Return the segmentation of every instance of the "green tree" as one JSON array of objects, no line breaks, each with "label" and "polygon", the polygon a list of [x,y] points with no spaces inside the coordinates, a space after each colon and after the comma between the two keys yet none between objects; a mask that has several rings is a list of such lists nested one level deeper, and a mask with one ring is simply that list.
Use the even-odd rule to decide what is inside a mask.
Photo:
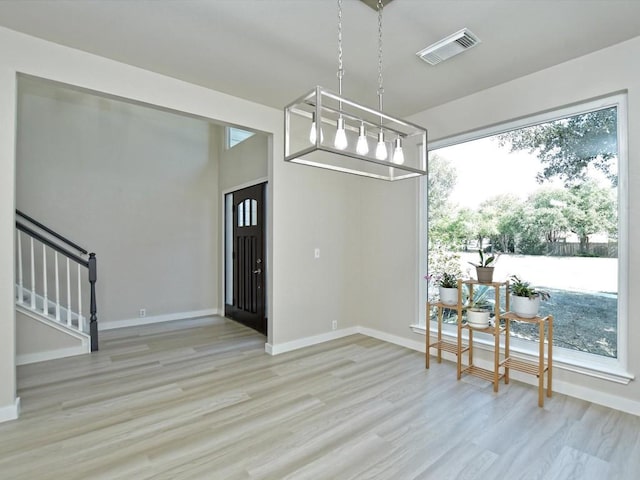
[{"label": "green tree", "polygon": [[521,202],[518,202],[505,211],[504,214],[499,217],[497,227],[498,235],[495,241],[499,246],[499,250],[503,252],[516,252],[518,247],[518,242],[522,226],[521,216],[522,206]]},{"label": "green tree", "polygon": [[451,212],[449,197],[455,186],[457,181],[457,170],[451,165],[450,161],[436,154],[429,159],[428,188],[427,200],[428,202],[428,220],[431,228],[432,223],[437,221]]},{"label": "green tree", "polygon": [[568,222],[569,229],[580,238],[580,253],[588,253],[589,235],[597,233],[607,233],[613,236],[617,236],[617,203],[612,193],[611,189],[603,188],[593,181],[588,181],[580,185],[571,188],[567,206],[564,213]]},{"label": "green tree", "polygon": [[460,254],[454,251],[464,236],[458,216],[450,202],[449,197],[455,186],[457,179],[457,174],[456,170],[447,159],[434,154],[429,160],[427,185],[428,233],[428,273],[432,276],[428,280],[428,298],[433,300],[438,290],[433,276],[447,272],[459,277],[462,273],[460,263]]},{"label": "green tree", "polygon": [[515,195],[507,194],[503,194],[491,198],[483,202],[480,206],[474,218],[474,222],[475,232],[479,245],[483,245],[484,239],[489,239],[492,251],[497,250],[503,252],[512,251],[517,231],[517,217],[513,216],[519,209],[521,202]]},{"label": "green tree", "polygon": [[465,247],[469,240],[474,237],[473,220],[473,212],[468,209],[464,208],[456,211],[451,210],[448,214],[439,218],[430,229],[430,234],[433,241],[440,245],[445,245],[449,248],[458,250]]},{"label": "green tree", "polygon": [[603,172],[613,185],[617,185],[617,168],[615,160],[617,156],[617,107],[612,107],[508,132],[497,136],[500,147],[509,145],[512,152],[519,151],[527,151],[537,156],[543,165],[543,170],[537,176],[539,183],[556,178],[562,179],[567,187],[574,186],[586,180],[589,166]]},{"label": "green tree", "polygon": [[497,223],[492,210],[489,208],[484,208],[481,206],[478,210],[474,212],[472,227],[478,244],[478,248],[485,249],[485,239],[489,239],[497,234]]},{"label": "green tree", "polygon": [[517,214],[522,203],[519,198],[511,194],[503,194],[491,198],[482,203],[479,210],[479,222],[485,222],[484,227],[479,229],[478,236],[482,236],[490,239],[493,248],[503,252],[508,252],[513,250],[516,236],[518,232],[518,218]]},{"label": "green tree", "polygon": [[527,255],[542,255],[546,253],[543,230],[544,230],[538,222],[539,218],[536,214],[536,209],[533,203],[527,201],[520,209],[517,225],[517,243],[516,252]]},{"label": "green tree", "polygon": [[566,234],[570,229],[569,221],[566,216],[566,208],[572,195],[569,191],[561,189],[540,189],[532,194],[527,201],[527,216],[534,228],[547,243],[554,243],[564,238]]},{"label": "green tree", "polygon": [[602,187],[591,180],[567,190],[559,189],[542,189],[532,194],[525,203],[520,213],[519,236],[518,244],[521,253],[536,255],[548,253],[548,249],[545,245],[552,244],[564,238],[569,230],[579,236],[580,242],[580,252],[584,254],[588,252],[589,235],[597,233],[605,233],[616,236],[617,222],[616,218],[617,208],[611,189]]}]

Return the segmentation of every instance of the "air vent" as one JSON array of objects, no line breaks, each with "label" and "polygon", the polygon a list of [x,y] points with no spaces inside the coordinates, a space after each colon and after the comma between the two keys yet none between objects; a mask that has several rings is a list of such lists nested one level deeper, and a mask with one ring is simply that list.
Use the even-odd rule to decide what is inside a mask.
[{"label": "air vent", "polygon": [[436,65],[443,61],[448,59],[473,47],[482,42],[472,32],[465,28],[419,51],[416,55],[426,62],[431,65]]}]

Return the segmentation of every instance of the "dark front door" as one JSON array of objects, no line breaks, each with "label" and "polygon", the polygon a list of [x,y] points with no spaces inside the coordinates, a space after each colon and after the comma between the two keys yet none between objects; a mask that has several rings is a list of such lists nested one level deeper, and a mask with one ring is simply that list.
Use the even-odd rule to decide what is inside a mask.
[{"label": "dark front door", "polygon": [[267,335],[267,323],[265,313],[265,281],[266,277],[264,256],[265,220],[264,200],[265,196],[265,184],[260,184],[233,192],[233,230],[232,241],[233,281],[229,282],[233,289],[233,304],[225,304],[225,315]]}]

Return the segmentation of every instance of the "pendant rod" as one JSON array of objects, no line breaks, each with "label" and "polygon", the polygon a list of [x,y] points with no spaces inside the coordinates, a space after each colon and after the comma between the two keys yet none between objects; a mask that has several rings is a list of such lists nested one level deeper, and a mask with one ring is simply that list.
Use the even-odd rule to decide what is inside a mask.
[{"label": "pendant rod", "polygon": [[[379,110],[383,112],[383,96],[384,92],[383,83],[383,48],[382,25],[382,14],[384,6],[382,0],[378,0],[377,6],[378,14],[378,88]],[[383,121],[381,116],[380,121],[381,125]]]}]

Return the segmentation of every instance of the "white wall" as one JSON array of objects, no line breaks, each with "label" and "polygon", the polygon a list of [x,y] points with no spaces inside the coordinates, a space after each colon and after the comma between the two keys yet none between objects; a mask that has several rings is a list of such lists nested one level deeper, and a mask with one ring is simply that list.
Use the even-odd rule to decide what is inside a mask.
[{"label": "white wall", "polygon": [[[640,37],[626,42],[417,114],[410,120],[427,127],[432,141],[614,93],[628,91],[629,164],[629,201],[630,213],[640,209],[640,137],[634,134],[640,127],[640,63],[635,60],[640,54]],[[401,336],[409,341],[423,342],[424,338],[411,332],[407,326],[418,321],[414,306],[419,302],[416,284],[421,281],[417,274],[412,279],[400,274],[392,285],[388,278],[391,263],[417,264],[419,260],[411,248],[398,252],[395,242],[419,238],[415,208],[406,208],[406,202],[418,203],[418,185],[410,183],[404,183],[385,204],[392,208],[381,208],[379,202],[369,203],[372,216],[378,208],[381,225],[392,224],[396,230],[389,234],[391,242],[376,241],[382,261],[370,265],[363,276],[369,279],[369,287],[373,293],[368,296],[367,320],[378,329]],[[640,385],[636,381],[623,385],[556,368],[556,380],[565,390],[589,399],[640,413]],[[640,324],[636,320],[636,313],[640,307],[640,297],[631,294],[629,300],[629,372],[635,375],[640,374],[640,351],[636,348],[640,340]],[[629,262],[629,283],[632,289],[640,280],[639,268],[640,262],[640,226],[631,216],[629,232],[630,255]],[[364,198],[376,198],[378,186],[370,184],[364,188]],[[363,231],[365,237],[375,237],[375,223],[368,222]],[[387,296],[373,288],[381,282],[388,284],[392,290]],[[404,292],[413,292],[413,297],[404,304],[396,303]],[[395,309],[398,315],[388,316]],[[385,260],[392,256],[395,261]]]},{"label": "white wall", "polygon": [[[213,309],[218,308],[218,237],[219,211],[217,147],[210,152],[209,125],[206,121],[72,90],[52,83],[21,77],[19,81],[16,181],[17,208],[97,254],[98,258],[97,294],[100,326],[107,327],[110,322],[136,319],[142,307],[150,317]],[[85,294],[84,305],[89,305]]]},{"label": "white wall", "polygon": [[70,335],[57,328],[51,323],[35,319],[32,315],[16,311],[16,347],[17,363],[20,365],[81,354],[90,352],[89,340]]},{"label": "white wall", "polygon": [[363,319],[362,325],[393,335],[414,340],[408,326],[416,322],[419,308],[417,279],[419,278],[419,241],[417,226],[419,210],[417,191],[419,187],[419,179],[410,179],[389,184],[385,182],[364,182],[363,223],[362,236],[364,240],[362,244],[363,265],[361,313]]},{"label": "white wall", "polygon": [[226,149],[224,140],[225,132],[225,127],[215,127],[219,145],[219,156],[220,160],[219,175],[219,183],[220,191],[224,192],[257,180],[267,178],[268,172],[268,137],[261,133],[257,133],[230,149]]},{"label": "white wall", "polygon": [[17,418],[19,405],[16,398],[15,353],[14,258],[15,188],[15,132],[16,104],[16,80],[15,69],[0,60],[0,227],[0,333],[0,402],[0,421]]},{"label": "white wall", "polygon": [[[274,266],[276,283],[287,287],[275,291],[274,302],[278,305],[279,327],[275,332],[274,345],[331,331],[332,321],[337,321],[339,329],[358,325],[361,319],[359,299],[360,285],[362,281],[361,267],[362,257],[360,178],[301,165],[287,164],[281,161],[278,166],[283,168],[276,178],[274,188],[279,194],[286,188],[286,197],[279,196],[283,201],[273,206],[278,229],[274,233]],[[315,248],[320,248],[320,258],[314,259]]]}]

